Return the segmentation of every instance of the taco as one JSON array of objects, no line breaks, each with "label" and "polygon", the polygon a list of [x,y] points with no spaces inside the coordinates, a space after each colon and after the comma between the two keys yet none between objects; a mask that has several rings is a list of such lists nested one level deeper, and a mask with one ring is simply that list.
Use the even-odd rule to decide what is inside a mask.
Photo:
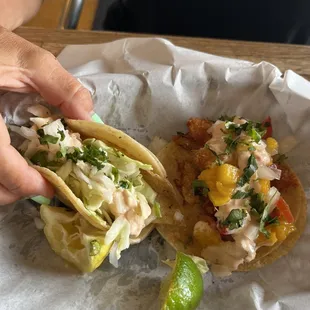
[{"label": "taco", "polygon": [[[29,119],[32,124],[30,128],[24,127],[10,126],[11,130],[23,136],[25,140],[18,149],[32,166],[40,172],[56,188],[56,196],[67,206],[73,210],[70,214],[61,212],[55,218],[62,221],[61,227],[67,223],[75,223],[76,227],[85,221],[81,220],[81,216],[99,233],[101,242],[110,252],[110,261],[116,266],[122,250],[127,249],[129,245],[141,242],[153,229],[155,220],[160,216],[161,200],[165,201],[165,196],[171,197],[173,190],[172,185],[167,187],[163,190],[156,185],[158,178],[162,183],[167,183],[165,170],[157,158],[143,146],[124,133],[109,126],[88,121],[71,120],[51,116],[49,111],[42,107],[32,108],[28,110],[36,116]],[[49,216],[44,216],[44,222],[48,226]],[[52,214],[49,209],[43,214]],[[61,255],[61,251],[55,251]],[[51,240],[57,238],[47,238]],[[73,229],[69,230],[73,233]]]},{"label": "taco", "polygon": [[306,219],[306,198],[301,183],[295,174],[283,160],[284,156],[278,153],[278,143],[272,136],[271,120],[269,119],[260,124],[240,117],[224,118],[215,122],[206,119],[192,118],[187,122],[188,134],[180,133],[157,154],[167,171],[168,178],[180,195],[182,202],[178,208],[162,207],[162,223],[157,225],[157,229],[166,240],[177,250],[206,259],[215,275],[222,276],[230,275],[232,271],[246,271],[264,266],[284,255],[292,248],[304,230]]}]

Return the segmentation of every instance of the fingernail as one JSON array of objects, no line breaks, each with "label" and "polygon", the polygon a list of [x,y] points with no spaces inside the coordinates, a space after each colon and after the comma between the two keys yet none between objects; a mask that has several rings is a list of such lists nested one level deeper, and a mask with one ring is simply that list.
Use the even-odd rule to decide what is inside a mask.
[{"label": "fingernail", "polygon": [[91,115],[91,119],[95,122],[103,124],[105,123],[101,120],[100,116],[93,111],[89,114]]},{"label": "fingernail", "polygon": [[33,197],[30,199],[40,204],[45,204],[49,205],[51,201],[52,200],[43,196],[36,196],[34,197]]}]

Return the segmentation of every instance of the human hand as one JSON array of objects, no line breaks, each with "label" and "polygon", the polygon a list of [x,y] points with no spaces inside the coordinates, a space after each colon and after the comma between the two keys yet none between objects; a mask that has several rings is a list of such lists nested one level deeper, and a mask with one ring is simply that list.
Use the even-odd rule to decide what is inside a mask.
[{"label": "human hand", "polygon": [[[15,92],[37,92],[50,104],[59,108],[65,116],[77,119],[90,119],[93,106],[89,91],[85,88],[61,66],[52,54],[36,46],[5,29],[0,27],[0,89]],[[10,144],[10,138],[3,120],[0,115],[0,205],[8,204],[24,197],[39,195],[49,197],[53,197],[53,190],[51,186],[35,169],[31,168],[18,152]]]}]

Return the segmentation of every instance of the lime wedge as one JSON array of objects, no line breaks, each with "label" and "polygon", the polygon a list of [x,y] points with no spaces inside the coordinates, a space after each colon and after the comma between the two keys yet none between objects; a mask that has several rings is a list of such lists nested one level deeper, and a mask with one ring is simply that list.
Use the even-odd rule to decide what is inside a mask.
[{"label": "lime wedge", "polygon": [[44,230],[45,235],[52,249],[64,259],[77,267],[81,271],[84,273],[91,272],[98,268],[109,253],[111,245],[104,245],[105,232],[97,229],[89,224],[80,214],[70,210],[70,211],[63,208],[41,205],[40,210],[40,214],[43,221],[45,223]]},{"label": "lime wedge", "polygon": [[198,267],[194,261],[191,257],[180,252],[178,252],[176,256],[176,260],[174,264],[173,269],[170,275],[163,282],[161,287],[160,298],[162,302],[161,306],[161,310],[192,310],[197,308],[199,304],[203,294],[203,280],[202,275]]}]

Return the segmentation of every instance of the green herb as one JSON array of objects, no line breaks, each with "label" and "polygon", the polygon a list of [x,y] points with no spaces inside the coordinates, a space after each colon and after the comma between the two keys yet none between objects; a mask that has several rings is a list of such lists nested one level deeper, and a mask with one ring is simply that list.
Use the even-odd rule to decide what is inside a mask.
[{"label": "green herb", "polygon": [[119,183],[119,185],[121,188],[128,189],[130,186],[130,184],[128,180],[121,180]]},{"label": "green herb", "polygon": [[209,190],[206,183],[202,180],[195,180],[192,182],[192,186],[194,193],[194,195],[199,196],[207,196]]},{"label": "green herb", "polygon": [[242,186],[247,183],[248,183],[253,174],[255,173],[258,168],[256,160],[254,155],[252,153],[248,160],[247,167],[243,169],[243,174],[238,181],[237,185]]},{"label": "green herb", "polygon": [[252,145],[251,144],[248,148],[249,152],[250,150],[251,152],[256,150],[256,148]]},{"label": "green herb", "polygon": [[112,167],[112,168],[111,172],[114,177],[114,182],[118,182],[119,180],[119,171],[116,167]]},{"label": "green herb", "polygon": [[51,135],[45,134],[44,135],[44,131],[43,129],[39,129],[38,128],[37,133],[39,136],[39,140],[42,145],[50,143],[51,144],[56,144],[58,142],[59,138]]},{"label": "green herb", "polygon": [[95,256],[99,254],[101,249],[101,247],[100,243],[96,240],[92,240],[89,244],[89,255],[91,256]]},{"label": "green herb", "polygon": [[273,217],[272,217],[269,215],[268,215],[265,220],[265,225],[270,225],[275,224],[275,225],[279,224],[279,220],[277,216]]},{"label": "green herb", "polygon": [[276,191],[273,196],[271,198],[269,202],[264,209],[261,217],[259,229],[261,233],[262,232],[268,239],[270,237],[270,233],[265,229],[266,219],[267,221],[270,211],[270,210],[272,206],[271,202],[272,202],[274,197],[277,193]]},{"label": "green herb", "polygon": [[247,212],[243,209],[233,209],[229,214],[227,218],[220,224],[227,227],[231,230],[236,229],[242,226],[244,218],[247,216]]},{"label": "green herb", "polygon": [[234,139],[232,136],[232,134],[228,134],[224,136],[224,141],[227,145],[225,150],[225,154],[230,154],[236,149],[238,144],[238,139],[239,141],[240,137],[238,137]]},{"label": "green herb", "polygon": [[246,132],[248,136],[250,136],[252,140],[258,143],[266,133],[266,129],[263,127],[261,123],[251,122],[253,121],[247,121],[246,123],[242,124],[236,124],[228,120],[225,124],[225,128],[230,132],[234,132],[237,136],[241,134],[242,131]]},{"label": "green herb", "polygon": [[90,164],[94,166],[99,170],[103,168],[104,167],[104,163],[107,162],[107,153],[103,150],[93,145],[89,144],[90,145],[83,145],[82,149],[76,148],[75,149],[73,153],[67,153],[66,156],[67,159],[71,159],[75,164],[78,160],[81,160]]},{"label": "green herb", "polygon": [[288,159],[288,157],[284,154],[278,154],[274,156],[274,163],[276,163],[280,164],[284,162],[284,161]]},{"label": "green herb", "polygon": [[30,161],[34,164],[44,167],[46,167],[48,164],[47,155],[48,155],[47,151],[39,151],[33,155],[30,159]]},{"label": "green herb", "polygon": [[257,215],[259,218],[262,215],[267,205],[265,201],[264,202],[263,197],[261,193],[253,193],[251,196],[250,200],[250,204],[252,213]]},{"label": "green herb", "polygon": [[64,131],[60,130],[58,130],[58,134],[60,134],[61,138],[60,137],[60,141],[63,141],[65,139],[65,135]]},{"label": "green herb", "polygon": [[217,165],[222,165],[223,163],[223,162],[220,158],[218,154],[210,148],[210,146],[206,143],[204,147],[208,149],[216,158],[216,159],[215,161]]},{"label": "green herb", "polygon": [[237,191],[233,194],[231,198],[234,199],[244,199],[250,197],[251,197],[251,196],[253,193],[254,189],[249,190],[251,191],[245,192],[241,191]]},{"label": "green herb", "polygon": [[61,151],[58,151],[56,154],[56,158],[60,158],[64,157]]},{"label": "green herb", "polygon": [[156,201],[155,200],[153,207],[154,213],[157,218],[162,218],[161,209],[160,204]]}]

